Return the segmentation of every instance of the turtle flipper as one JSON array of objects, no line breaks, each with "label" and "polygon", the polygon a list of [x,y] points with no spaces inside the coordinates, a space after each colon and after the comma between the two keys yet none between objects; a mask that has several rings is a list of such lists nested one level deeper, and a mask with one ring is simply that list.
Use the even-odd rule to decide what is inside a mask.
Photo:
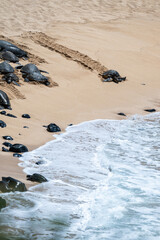
[{"label": "turtle flipper", "polygon": [[126,77],[118,77],[115,79],[119,82],[125,81],[126,79]]},{"label": "turtle flipper", "polygon": [[122,81],[125,81],[126,79],[126,77],[121,78]]},{"label": "turtle flipper", "polygon": [[24,66],[19,63],[21,65],[16,66],[15,69],[20,69]]},{"label": "turtle flipper", "polygon": [[29,79],[28,78],[24,78],[25,83],[26,82],[29,82]]},{"label": "turtle flipper", "polygon": [[22,57],[23,60],[28,60],[30,58],[26,57]]},{"label": "turtle flipper", "polygon": [[49,74],[48,72],[43,70],[38,70],[41,72]]},{"label": "turtle flipper", "polygon": [[12,81],[14,85],[19,86],[20,88],[20,83],[19,85],[16,81]]},{"label": "turtle flipper", "polygon": [[111,82],[112,80],[112,78],[110,77],[107,78],[102,80],[104,82]]},{"label": "turtle flipper", "polygon": [[118,78],[117,77],[113,77],[112,80],[114,82],[118,84],[120,82]]}]

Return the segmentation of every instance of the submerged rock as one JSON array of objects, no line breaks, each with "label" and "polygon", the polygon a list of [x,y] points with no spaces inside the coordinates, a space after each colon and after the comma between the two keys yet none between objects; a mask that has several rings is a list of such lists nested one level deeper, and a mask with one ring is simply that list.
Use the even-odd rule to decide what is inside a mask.
[{"label": "submerged rock", "polygon": [[37,161],[35,164],[38,165],[44,164],[44,161],[42,160]]},{"label": "submerged rock", "polygon": [[27,180],[29,180],[35,182],[39,182],[40,183],[49,181],[45,178],[45,177],[39,174],[35,173],[32,175],[28,175],[26,176]]},{"label": "submerged rock", "polygon": [[0,198],[0,212],[1,210],[1,209],[6,207],[6,200],[1,197]]},{"label": "submerged rock", "polygon": [[25,184],[18,180],[11,177],[2,177],[2,181],[0,181],[0,191],[4,193],[5,192],[13,192],[18,191],[22,192],[27,191],[27,189],[25,185]]}]

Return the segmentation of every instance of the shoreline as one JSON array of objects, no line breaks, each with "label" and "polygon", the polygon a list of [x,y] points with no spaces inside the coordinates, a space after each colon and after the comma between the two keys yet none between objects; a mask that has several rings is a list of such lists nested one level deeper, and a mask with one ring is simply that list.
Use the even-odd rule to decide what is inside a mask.
[{"label": "shoreline", "polygon": [[[160,38],[159,21],[151,19],[144,19],[140,21],[136,18],[123,19],[99,23],[88,23],[84,24],[66,23],[59,23],[55,26],[51,25],[44,31],[45,35],[55,39],[59,46],[63,46],[67,49],[73,50],[85,54],[108,69],[114,69],[118,71],[122,77],[126,76],[127,80],[118,84],[112,83],[105,83],[100,80],[96,71],[91,71],[74,61],[74,59],[68,59],[61,54],[57,53],[53,48],[49,50],[48,45],[45,47],[46,40],[41,39],[42,46],[31,39],[31,33],[29,32],[17,36],[11,32],[8,37],[16,43],[25,46],[32,55],[28,61],[19,61],[23,64],[27,64],[30,60],[37,65],[41,69],[49,72],[49,77],[59,86],[48,87],[38,84],[39,85],[25,83],[21,76],[20,81],[21,87],[10,85],[1,86],[11,99],[12,111],[7,110],[7,112],[16,115],[18,118],[12,118],[0,115],[0,120],[6,121],[7,127],[1,130],[1,136],[8,135],[11,135],[14,139],[13,143],[21,143],[27,146],[30,151],[40,146],[53,139],[52,133],[47,132],[43,125],[47,125],[51,123],[55,123],[64,131],[69,124],[77,124],[85,121],[97,119],[125,119],[125,117],[116,115],[118,112],[122,112],[129,116],[136,114],[145,115],[144,109],[154,108],[158,111],[160,111],[159,89],[160,85],[159,78],[160,73],[159,66],[159,54],[160,50],[156,39]],[[31,185],[25,178],[25,175],[17,164],[18,160],[12,157],[12,153],[6,153],[0,152],[0,159],[3,167],[0,171],[0,177],[9,175],[18,179],[25,183]],[[24,119],[20,116],[25,113],[30,114],[31,119]],[[0,137],[0,144],[1,148],[4,140]],[[30,128],[22,128],[27,125]]]},{"label": "shoreline", "polygon": [[[22,161],[18,158],[17,157],[13,157],[13,152],[2,152],[1,150],[0,155],[1,163],[2,165],[0,171],[0,177],[5,176],[3,177],[7,177],[9,176],[21,181],[26,184],[26,186],[28,190],[30,186],[31,187],[38,184],[39,183],[28,181],[26,179],[26,173],[24,172],[24,168],[19,165]],[[54,132],[56,133],[51,132],[50,134],[44,127],[45,131],[45,135],[43,131],[43,141],[40,142],[35,145],[36,144],[27,144],[28,139],[26,140],[24,144],[26,145],[30,152],[39,148],[51,141],[55,140],[57,139],[53,136],[56,135],[60,135],[64,133],[66,133],[66,129],[68,126],[67,124],[66,128],[62,131],[58,133]],[[98,119],[93,119],[85,120],[81,122],[74,123],[74,125],[81,124],[89,121],[104,120],[127,120],[131,117],[138,114],[134,113],[136,114],[134,114],[130,116],[124,116],[116,115],[114,119],[112,118],[107,119],[105,118],[101,119],[97,118]],[[139,114],[139,116],[143,116],[143,117],[149,114],[150,113],[144,112],[144,114]],[[38,135],[40,136],[42,133]],[[157,113],[158,111],[154,112]],[[8,141],[11,142],[12,144],[12,141]],[[14,142],[17,143],[19,142]]]}]

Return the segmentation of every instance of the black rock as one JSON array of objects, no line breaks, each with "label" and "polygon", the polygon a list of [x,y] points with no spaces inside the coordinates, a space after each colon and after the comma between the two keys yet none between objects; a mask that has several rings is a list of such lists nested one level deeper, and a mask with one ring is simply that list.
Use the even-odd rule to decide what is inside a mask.
[{"label": "black rock", "polygon": [[23,118],[27,118],[27,119],[31,118],[29,114],[23,114],[22,116]]},{"label": "black rock", "polygon": [[15,153],[14,152],[13,157],[22,157],[22,155],[17,153]]},{"label": "black rock", "polygon": [[6,116],[16,118],[18,117],[12,114],[8,113],[7,114]]},{"label": "black rock", "polygon": [[124,113],[120,112],[121,113],[116,113],[121,116],[126,116]]},{"label": "black rock", "polygon": [[23,152],[28,152],[28,148],[24,145],[22,144],[13,144],[9,149],[10,152],[22,153]]},{"label": "black rock", "polygon": [[30,128],[27,126],[23,126],[23,128]]},{"label": "black rock", "polygon": [[12,144],[8,142],[4,142],[3,145],[7,147],[11,147],[12,145]]},{"label": "black rock", "polygon": [[6,200],[1,197],[0,198],[0,211],[1,209],[6,207]]},{"label": "black rock", "polygon": [[70,124],[67,126],[72,126],[74,124]]},{"label": "black rock", "polygon": [[35,163],[36,165],[40,165],[44,163],[44,161],[40,160]]},{"label": "black rock", "polygon": [[151,112],[155,112],[157,110],[155,109],[146,109],[143,111]]},{"label": "black rock", "polygon": [[28,175],[26,176],[27,180],[29,180],[35,182],[39,182],[40,183],[49,181],[45,178],[45,177],[39,174],[35,173],[32,175]]},{"label": "black rock", "polygon": [[2,151],[5,152],[9,152],[9,150],[4,147],[2,147]]},{"label": "black rock", "polygon": [[7,126],[5,122],[1,120],[0,121],[0,127],[3,128]]},{"label": "black rock", "polygon": [[1,115],[5,115],[6,113],[6,111],[1,111],[0,113]]},{"label": "black rock", "polygon": [[27,189],[25,185],[25,184],[20,181],[10,177],[2,177],[2,181],[0,181],[0,191],[3,192],[11,192],[18,191],[22,192],[27,191]]},{"label": "black rock", "polygon": [[10,136],[3,136],[3,139],[8,140],[12,140],[14,139]]},{"label": "black rock", "polygon": [[47,131],[50,132],[57,132],[61,131],[60,127],[59,127],[55,124],[54,123],[50,123],[47,127]]}]

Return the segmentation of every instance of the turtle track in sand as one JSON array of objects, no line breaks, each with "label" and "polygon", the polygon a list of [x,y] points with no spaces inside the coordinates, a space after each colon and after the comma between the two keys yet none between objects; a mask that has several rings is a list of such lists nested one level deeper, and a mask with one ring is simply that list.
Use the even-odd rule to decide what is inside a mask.
[{"label": "turtle track in sand", "polygon": [[0,89],[6,93],[7,93],[8,96],[10,100],[17,98],[18,99],[25,99],[25,96],[12,84],[7,84],[7,83],[3,81],[2,83],[0,80]]},{"label": "turtle track in sand", "polygon": [[26,33],[24,36],[29,38],[36,43],[44,47],[50,49],[48,50],[54,51],[69,59],[78,63],[84,67],[92,71],[95,71],[100,75],[105,71],[109,70],[99,62],[95,60],[84,54],[66,47],[60,44],[56,43],[56,40],[53,38],[49,36],[44,33],[40,32],[33,33],[31,32]]}]

